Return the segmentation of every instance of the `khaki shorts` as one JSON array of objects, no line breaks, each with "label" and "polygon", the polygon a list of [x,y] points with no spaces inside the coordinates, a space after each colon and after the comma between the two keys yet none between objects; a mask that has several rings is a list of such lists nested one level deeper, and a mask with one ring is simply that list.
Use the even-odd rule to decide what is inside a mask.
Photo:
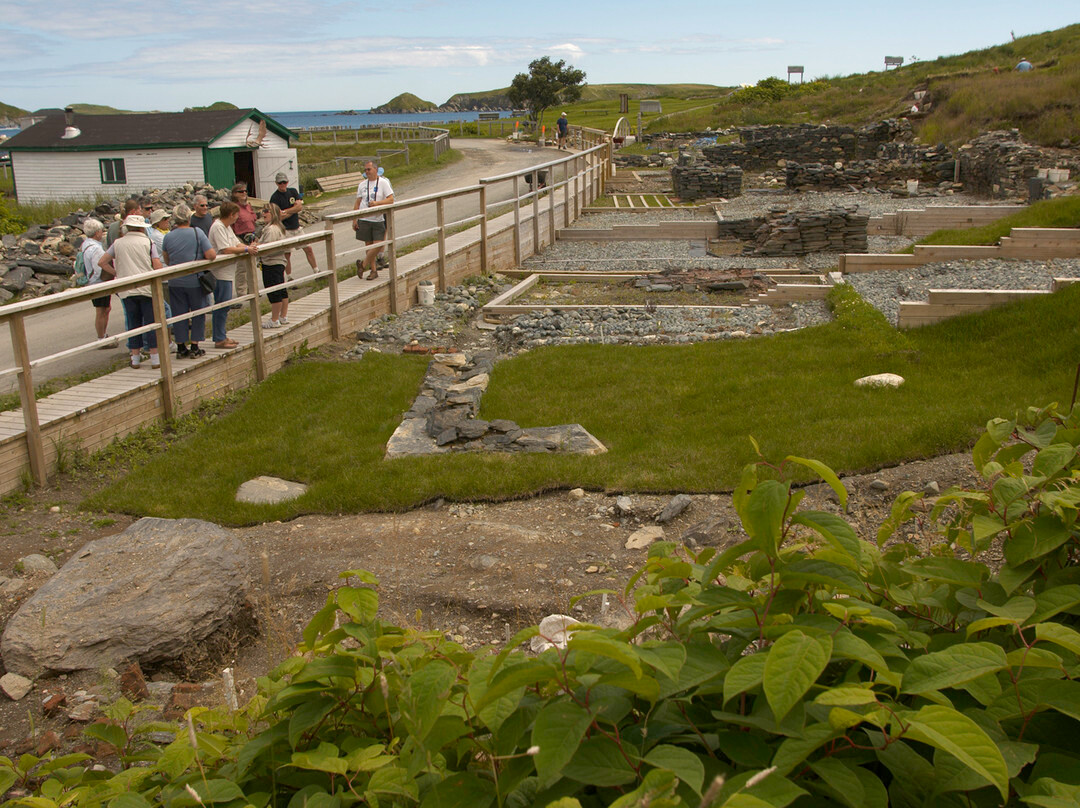
[{"label": "khaki shorts", "polygon": [[356,239],[370,244],[376,242],[384,240],[386,231],[386,225],[385,221],[374,222],[362,220],[358,220],[358,226],[356,231]]}]

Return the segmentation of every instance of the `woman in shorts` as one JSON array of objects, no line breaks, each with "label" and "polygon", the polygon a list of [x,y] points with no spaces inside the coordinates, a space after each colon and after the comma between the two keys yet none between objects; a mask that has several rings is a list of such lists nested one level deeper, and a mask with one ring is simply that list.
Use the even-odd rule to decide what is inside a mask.
[{"label": "woman in shorts", "polygon": [[[264,228],[259,242],[261,248],[265,250],[268,245],[286,238],[286,232],[283,225],[279,206],[270,202],[263,210]],[[261,258],[262,281],[264,289],[284,283],[286,264],[286,257],[284,253],[278,253]],[[269,322],[264,324],[264,328],[276,329],[288,323],[287,312],[289,301],[287,289],[280,289],[268,292],[267,297],[271,304],[271,313]]]}]

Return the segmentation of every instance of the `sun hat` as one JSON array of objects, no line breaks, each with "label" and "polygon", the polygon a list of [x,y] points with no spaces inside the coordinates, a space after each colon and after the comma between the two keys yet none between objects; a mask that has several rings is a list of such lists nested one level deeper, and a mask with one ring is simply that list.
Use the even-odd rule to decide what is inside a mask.
[{"label": "sun hat", "polygon": [[169,218],[169,213],[163,209],[157,209],[152,212],[150,218],[151,224],[156,224],[164,219]]},{"label": "sun hat", "polygon": [[128,216],[123,220],[122,225],[129,228],[140,228],[144,229],[148,226],[148,222],[140,215],[133,214]]}]

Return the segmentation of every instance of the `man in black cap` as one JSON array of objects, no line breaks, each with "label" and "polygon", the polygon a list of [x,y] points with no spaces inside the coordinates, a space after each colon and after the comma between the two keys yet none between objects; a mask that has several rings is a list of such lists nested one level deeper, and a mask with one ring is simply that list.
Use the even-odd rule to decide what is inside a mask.
[{"label": "man in black cap", "polygon": [[[288,176],[283,172],[278,172],[275,177],[277,189],[270,197],[269,201],[279,207],[281,211],[282,223],[286,231],[286,237],[292,237],[300,234],[299,212],[303,207],[302,194],[294,188],[288,186]],[[307,257],[308,262],[313,272],[317,271],[317,264],[312,246],[306,244],[303,249]],[[286,273],[291,275],[291,251],[286,253]]]}]

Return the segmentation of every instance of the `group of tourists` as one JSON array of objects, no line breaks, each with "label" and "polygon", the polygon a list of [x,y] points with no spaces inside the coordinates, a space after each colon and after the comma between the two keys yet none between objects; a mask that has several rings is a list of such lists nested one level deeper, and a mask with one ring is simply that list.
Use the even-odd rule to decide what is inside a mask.
[{"label": "group of tourists", "polygon": [[[192,208],[182,202],[169,211],[153,210],[150,198],[132,198],[125,202],[122,218],[108,226],[94,218],[83,221],[84,242],[81,248],[88,286],[109,280],[129,278],[168,266],[230,255],[257,255],[275,242],[298,234],[302,195],[289,185],[285,173],[275,175],[277,189],[262,212],[263,228],[257,241],[255,235],[258,216],[249,202],[246,183],[234,185],[230,201],[221,203],[216,220],[211,214],[207,197],[195,195]],[[167,318],[197,311],[247,294],[245,273],[237,273],[234,261],[168,280],[165,304]],[[126,331],[155,323],[150,285],[127,288],[117,293],[123,307]],[[177,358],[196,358],[206,353],[199,345],[206,333],[205,313],[173,323]],[[292,267],[288,250],[262,255],[260,262],[263,286],[267,288],[283,284]],[[127,338],[131,368],[142,366],[144,348],[154,369],[160,366],[156,329]],[[274,329],[288,324],[288,291],[279,288],[266,294],[271,305],[270,319],[262,327]],[[211,314],[211,333],[215,348],[227,349],[238,346],[226,333],[228,311],[238,306],[216,308]],[[95,310],[95,329],[99,340],[107,340],[111,294],[92,299]],[[314,253],[310,246],[303,247],[312,270],[317,269]],[[115,343],[103,343],[102,348],[111,348]]]}]

